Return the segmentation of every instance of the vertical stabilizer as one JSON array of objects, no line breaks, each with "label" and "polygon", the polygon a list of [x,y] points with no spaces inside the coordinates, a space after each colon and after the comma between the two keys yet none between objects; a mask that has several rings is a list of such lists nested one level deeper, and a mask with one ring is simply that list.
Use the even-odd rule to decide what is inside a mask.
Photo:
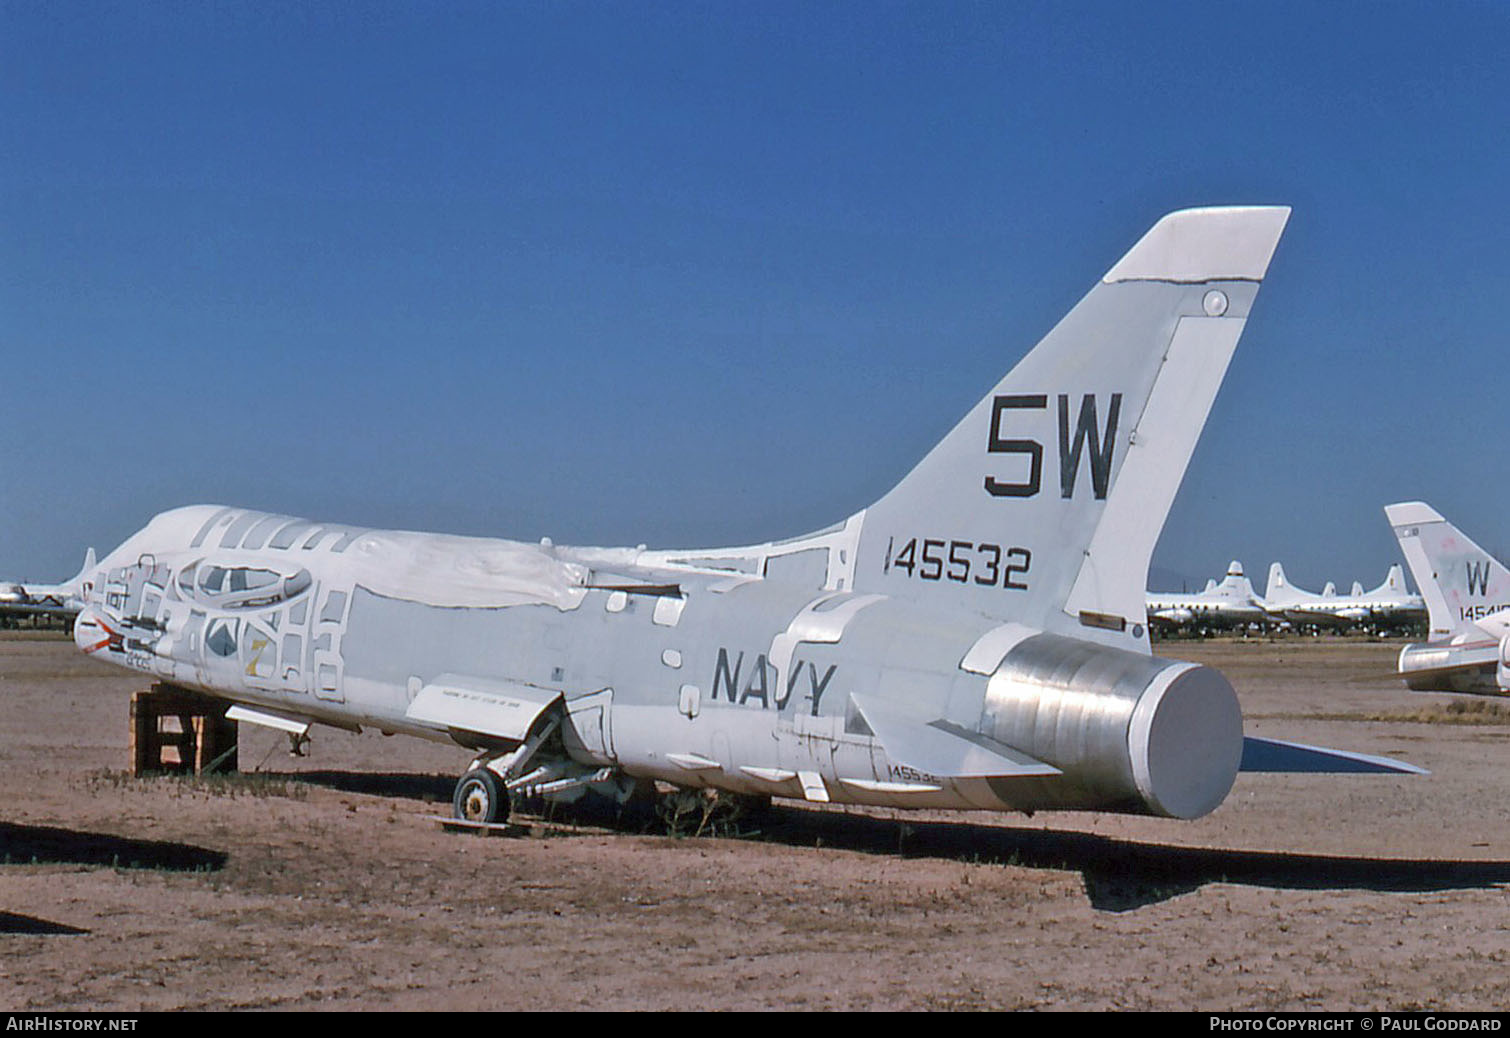
[{"label": "vertical stabilizer", "polygon": [[1407,502],[1385,506],[1385,511],[1416,584],[1428,607],[1431,638],[1437,639],[1469,631],[1480,620],[1510,607],[1510,571],[1424,502]]},{"label": "vertical stabilizer", "polygon": [[1272,602],[1284,598],[1288,587],[1285,575],[1281,563],[1275,562],[1271,564],[1264,595],[1265,599]]},{"label": "vertical stabilizer", "polygon": [[1232,207],[1180,211],[1162,218],[1033,350],[889,493],[864,513],[853,587],[930,601],[1127,647],[1146,646],[1145,590],[1150,556],[1290,212],[1285,207]]},{"label": "vertical stabilizer", "polygon": [[1393,564],[1389,569],[1384,582],[1377,591],[1381,593],[1388,593],[1402,596],[1408,594],[1403,575],[1403,570],[1401,564]]},{"label": "vertical stabilizer", "polygon": [[93,546],[86,549],[86,555],[80,571],[69,581],[63,585],[67,590],[67,594],[74,597],[83,598],[86,592],[85,584],[91,580],[97,567],[96,555]]}]

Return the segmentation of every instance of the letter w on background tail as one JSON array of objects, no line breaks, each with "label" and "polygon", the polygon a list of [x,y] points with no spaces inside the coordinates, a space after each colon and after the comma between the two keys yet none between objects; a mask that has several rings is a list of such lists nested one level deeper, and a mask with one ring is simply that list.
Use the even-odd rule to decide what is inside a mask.
[{"label": "letter w on background tail", "polygon": [[1428,505],[1418,501],[1386,505],[1385,510],[1413,578],[1426,603],[1430,622],[1430,637],[1435,640],[1474,629],[1477,622],[1510,607],[1510,571]]}]

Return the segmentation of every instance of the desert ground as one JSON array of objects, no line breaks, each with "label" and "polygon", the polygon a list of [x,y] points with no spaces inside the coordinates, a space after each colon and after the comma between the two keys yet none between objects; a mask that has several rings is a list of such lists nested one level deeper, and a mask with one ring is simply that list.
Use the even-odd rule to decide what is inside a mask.
[{"label": "desert ground", "polygon": [[282,735],[243,725],[240,776],[132,779],[127,770],[129,694],[143,679],[80,656],[60,634],[7,634],[0,653],[0,1010],[440,1009],[1236,1009],[1269,1010],[1501,1009],[1510,1004],[1510,702],[1408,692],[1391,674],[1398,643],[1342,638],[1160,643],[1157,653],[1219,666],[1238,688],[1250,733],[1400,757],[1431,769],[1430,777],[1242,774],[1225,805],[1198,822],[1067,813],[1024,816],[822,810],[783,804],[744,835],[667,836],[568,814],[502,839],[443,832],[437,825],[468,752],[412,739],[317,731],[309,756],[291,759]]}]

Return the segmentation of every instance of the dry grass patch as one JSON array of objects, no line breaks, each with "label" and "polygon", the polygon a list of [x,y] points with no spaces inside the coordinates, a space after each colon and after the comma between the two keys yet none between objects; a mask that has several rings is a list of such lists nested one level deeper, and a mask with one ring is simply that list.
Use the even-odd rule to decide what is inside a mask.
[{"label": "dry grass patch", "polygon": [[1446,703],[1434,703],[1411,710],[1387,710],[1351,713],[1274,713],[1249,715],[1250,719],[1345,721],[1354,722],[1411,723],[1442,725],[1488,726],[1510,726],[1510,705],[1503,700],[1492,698],[1456,699]]}]

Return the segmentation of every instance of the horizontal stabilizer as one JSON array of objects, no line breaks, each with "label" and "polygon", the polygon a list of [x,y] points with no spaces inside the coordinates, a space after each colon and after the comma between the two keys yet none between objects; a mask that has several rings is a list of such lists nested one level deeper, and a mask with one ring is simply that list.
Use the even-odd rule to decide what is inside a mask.
[{"label": "horizontal stabilizer", "polygon": [[424,724],[522,742],[541,715],[563,698],[560,691],[518,682],[489,680],[445,673],[420,690],[406,712],[406,717]]},{"label": "horizontal stabilizer", "polygon": [[1425,769],[1409,763],[1388,758],[1346,751],[1249,736],[1245,736],[1239,771],[1246,772],[1294,773],[1382,773],[1429,774]]},{"label": "horizontal stabilizer", "polygon": [[931,776],[945,778],[1016,777],[1059,775],[1060,770],[1001,743],[943,720],[924,722],[908,717],[871,700],[851,697],[891,760]]}]

